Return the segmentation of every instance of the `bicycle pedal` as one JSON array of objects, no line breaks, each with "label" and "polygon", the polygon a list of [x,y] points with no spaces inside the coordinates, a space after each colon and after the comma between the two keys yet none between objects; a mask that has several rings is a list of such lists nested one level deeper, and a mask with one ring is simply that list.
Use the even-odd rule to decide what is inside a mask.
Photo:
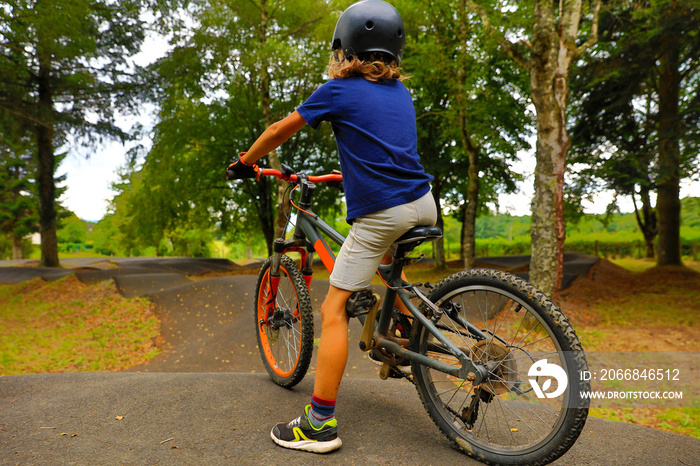
[{"label": "bicycle pedal", "polygon": [[368,314],[378,299],[376,297],[369,288],[364,290],[354,292],[346,302],[346,313],[350,318],[357,317]]},{"label": "bicycle pedal", "polygon": [[388,379],[391,373],[391,367],[388,363],[384,363],[381,368],[379,373],[380,379],[384,380]]}]

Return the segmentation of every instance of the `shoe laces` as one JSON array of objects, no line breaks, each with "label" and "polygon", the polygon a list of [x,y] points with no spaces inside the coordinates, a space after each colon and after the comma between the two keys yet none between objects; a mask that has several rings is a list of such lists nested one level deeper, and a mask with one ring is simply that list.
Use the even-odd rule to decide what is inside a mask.
[{"label": "shoe laces", "polygon": [[296,426],[302,426],[302,417],[304,416],[299,416],[299,417],[289,422],[288,425],[289,428],[292,428]]}]

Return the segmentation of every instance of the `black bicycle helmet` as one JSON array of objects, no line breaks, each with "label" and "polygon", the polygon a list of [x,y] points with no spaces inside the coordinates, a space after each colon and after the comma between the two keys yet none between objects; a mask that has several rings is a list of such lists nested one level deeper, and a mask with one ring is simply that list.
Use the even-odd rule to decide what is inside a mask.
[{"label": "black bicycle helmet", "polygon": [[343,12],[338,21],[334,32],[332,46],[333,50],[342,49],[344,56],[348,58],[366,53],[377,52],[387,54],[399,64],[402,58],[405,41],[405,33],[402,19],[397,10],[390,4],[382,0],[364,0],[350,6]]}]

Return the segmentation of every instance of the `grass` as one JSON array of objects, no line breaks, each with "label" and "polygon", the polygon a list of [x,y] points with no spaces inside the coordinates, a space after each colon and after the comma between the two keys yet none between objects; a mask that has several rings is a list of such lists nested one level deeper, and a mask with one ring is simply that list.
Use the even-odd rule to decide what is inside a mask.
[{"label": "grass", "polygon": [[158,354],[153,341],[159,333],[160,323],[152,312],[150,303],[144,299],[124,299],[110,280],[89,286],[80,282],[72,275],[52,282],[45,282],[39,278],[14,285],[0,285],[0,375],[87,371],[118,371],[145,361]]},{"label": "grass", "polygon": [[[700,277],[685,269],[674,267],[657,268],[654,260],[623,258],[611,261],[631,273],[610,271],[596,286],[588,284],[570,292],[571,296],[565,297],[561,304],[567,315],[572,311],[570,318],[586,351],[697,351],[700,347],[698,339],[698,327],[700,316]],[[700,406],[695,406],[698,400],[691,400],[691,408],[592,408],[589,415],[616,421],[632,423],[693,437],[700,438]],[[685,260],[684,265],[688,268],[700,273],[700,261]]]},{"label": "grass", "polygon": [[700,408],[680,408],[662,409],[646,408],[640,409],[630,408],[624,409],[620,408],[616,409],[608,408],[590,408],[589,416],[597,417],[619,422],[623,422],[641,425],[653,428],[696,438],[700,438]]},{"label": "grass", "polygon": [[[646,271],[656,266],[656,260],[644,258],[640,259],[632,258],[625,258],[608,259],[613,263],[620,266],[633,273],[638,273]],[[700,261],[685,258],[682,263],[687,267],[700,273]]]}]

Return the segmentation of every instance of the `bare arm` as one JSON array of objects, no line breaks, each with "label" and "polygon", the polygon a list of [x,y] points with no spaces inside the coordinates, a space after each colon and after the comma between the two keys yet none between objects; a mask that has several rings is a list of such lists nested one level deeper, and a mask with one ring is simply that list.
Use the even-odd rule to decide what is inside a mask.
[{"label": "bare arm", "polygon": [[268,127],[253,144],[245,155],[241,158],[246,164],[251,165],[264,156],[278,147],[307,124],[306,122],[298,112],[294,111],[290,115]]}]

